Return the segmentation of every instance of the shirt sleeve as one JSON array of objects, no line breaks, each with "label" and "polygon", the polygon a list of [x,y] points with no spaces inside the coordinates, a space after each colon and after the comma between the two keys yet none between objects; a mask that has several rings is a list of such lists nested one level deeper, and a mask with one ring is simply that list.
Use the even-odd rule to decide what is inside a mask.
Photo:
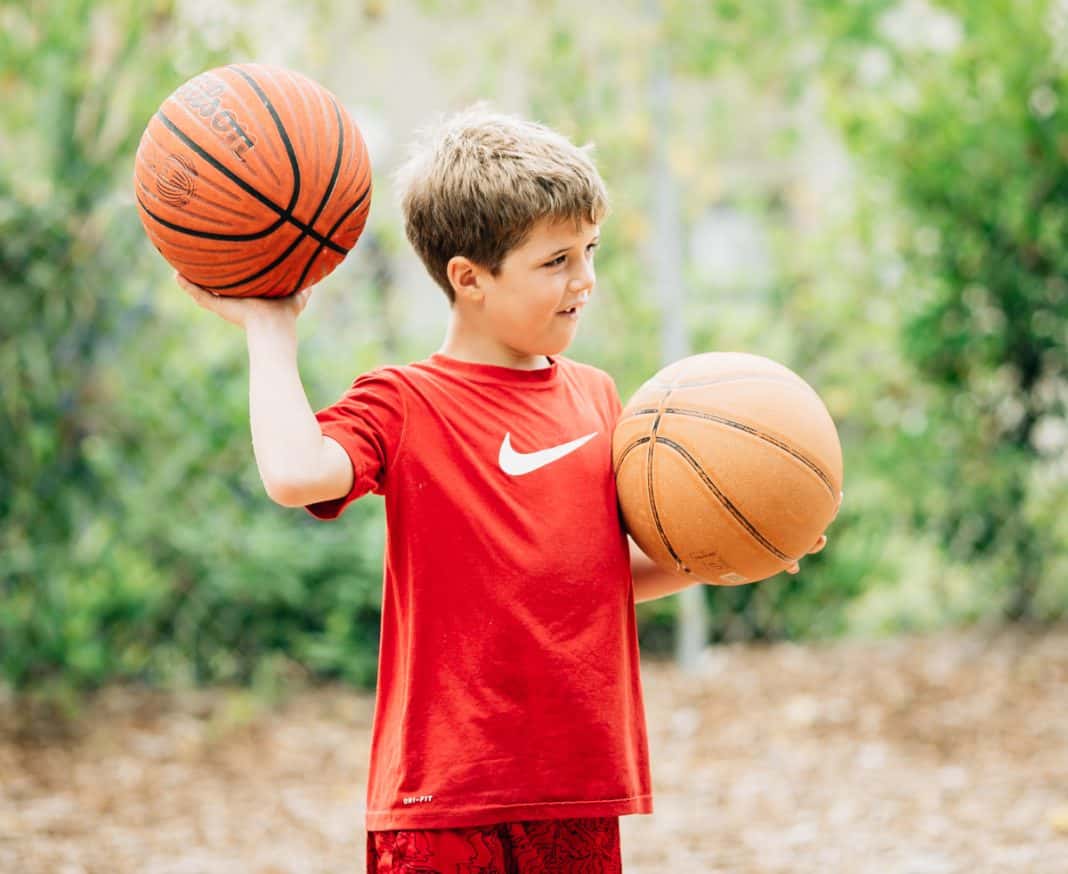
[{"label": "shirt sleeve", "polygon": [[355,500],[370,492],[384,495],[389,471],[399,452],[406,420],[403,388],[393,371],[382,368],[359,377],[337,402],[315,413],[323,434],[339,443],[348,455],[353,467],[353,485],[344,497],[308,505],[304,508],[316,518],[326,520],[335,519]]},{"label": "shirt sleeve", "polygon": [[611,375],[602,371],[606,385],[605,387],[608,401],[609,415],[609,425],[614,428],[619,419],[623,409],[623,405],[615,382]]}]

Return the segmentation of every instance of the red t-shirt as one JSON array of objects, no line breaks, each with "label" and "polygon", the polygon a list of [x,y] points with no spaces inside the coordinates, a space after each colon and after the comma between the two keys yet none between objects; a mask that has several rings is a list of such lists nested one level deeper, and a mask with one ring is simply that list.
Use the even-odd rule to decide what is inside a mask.
[{"label": "red t-shirt", "polygon": [[319,519],[336,518],[350,502],[370,491],[385,495],[387,532],[377,695],[372,734],[366,826],[369,831],[473,826],[510,821],[651,813],[652,801],[628,544],[620,521],[611,462],[611,435],[622,405],[610,376],[595,368],[558,357],[547,368],[531,371],[464,362],[437,354],[412,365],[381,368],[357,379],[340,401],[316,414],[324,433],[344,447],[353,462],[354,484],[348,496],[307,507]]}]

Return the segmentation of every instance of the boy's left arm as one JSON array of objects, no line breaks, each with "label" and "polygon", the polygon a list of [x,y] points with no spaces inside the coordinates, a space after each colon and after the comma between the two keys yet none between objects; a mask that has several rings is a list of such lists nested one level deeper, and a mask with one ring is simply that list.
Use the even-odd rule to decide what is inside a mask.
[{"label": "boy's left arm", "polygon": [[[671,595],[700,582],[689,575],[665,571],[643,553],[633,540],[628,536],[635,601],[637,603]],[[827,541],[826,537],[821,535],[814,547],[809,551],[810,555],[823,549]],[[795,563],[786,569],[789,574],[797,574],[800,566]]]},{"label": "boy's left arm", "polygon": [[[700,582],[685,574],[665,571],[644,554],[634,541],[628,535],[635,600],[636,603],[651,600],[673,594]],[[826,535],[821,535],[808,554],[818,553],[826,546],[827,540]],[[795,562],[785,569],[789,574],[797,574],[799,570],[799,563]],[[844,491],[839,497],[835,512],[836,517],[844,499]]]},{"label": "boy's left arm", "polygon": [[662,569],[643,552],[632,539],[628,537],[635,601],[640,602],[668,596],[698,583],[691,575],[669,572]]}]

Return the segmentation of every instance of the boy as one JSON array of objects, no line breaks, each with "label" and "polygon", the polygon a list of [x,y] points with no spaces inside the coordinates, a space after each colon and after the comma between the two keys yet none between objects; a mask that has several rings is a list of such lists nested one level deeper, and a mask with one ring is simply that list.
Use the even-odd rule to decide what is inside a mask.
[{"label": "boy", "polygon": [[407,237],[452,306],[444,343],[429,359],[402,367],[383,367],[358,378],[339,401],[313,415],[297,372],[295,323],[309,292],[278,300],[219,298],[180,280],[198,303],[246,329],[250,363],[250,411],[255,458],[266,490],[274,501],[331,520],[368,491],[386,496],[387,529],[378,684],[370,757],[367,814],[367,871],[482,874],[621,871],[618,816],[653,811],[633,603],[682,589],[694,580],[665,573],[636,553],[633,577],[628,541],[619,520],[611,461],[611,435],[622,405],[609,375],[563,357],[596,284],[592,257],[608,207],[604,184],[586,153],[547,128],[476,107],[447,120],[416,148],[398,176]]}]

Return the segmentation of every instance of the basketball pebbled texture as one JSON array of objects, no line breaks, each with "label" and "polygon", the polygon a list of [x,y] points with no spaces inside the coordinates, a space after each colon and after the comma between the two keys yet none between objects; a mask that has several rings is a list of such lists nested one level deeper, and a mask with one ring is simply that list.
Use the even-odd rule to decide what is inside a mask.
[{"label": "basketball pebbled texture", "polygon": [[186,82],[164,101],[145,129],[135,159],[135,186],[139,215],[149,237],[167,261],[192,282],[224,295],[277,297],[291,294],[319,281],[335,268],[356,243],[365,226],[371,202],[371,164],[359,128],[332,93],[304,75],[282,68],[256,64],[240,64],[209,70]]},{"label": "basketball pebbled texture", "polygon": [[835,425],[818,394],[791,370],[769,359],[745,353],[706,353],[685,358],[663,369],[638,389],[618,420],[613,436],[613,458],[619,501],[626,528],[641,549],[663,568],[689,573],[706,582],[731,585],[757,581],[776,574],[807,553],[833,519],[840,500],[843,477],[841,449]]}]

